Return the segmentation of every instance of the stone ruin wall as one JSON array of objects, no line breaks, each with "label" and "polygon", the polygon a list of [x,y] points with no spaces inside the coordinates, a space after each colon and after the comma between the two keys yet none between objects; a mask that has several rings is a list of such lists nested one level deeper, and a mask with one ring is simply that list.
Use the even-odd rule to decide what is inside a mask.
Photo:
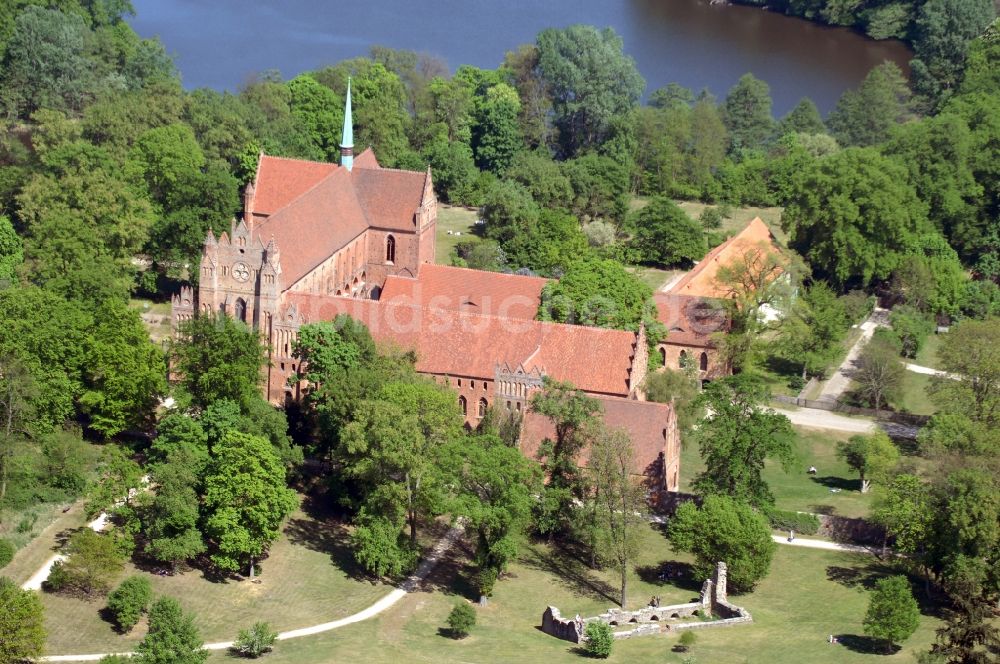
[{"label": "stone ruin wall", "polygon": [[[628,611],[613,607],[600,615],[584,618],[564,618],[557,607],[547,606],[542,617],[542,631],[552,636],[575,643],[582,643],[586,641],[584,633],[587,624],[591,622],[601,622],[614,626],[629,626],[628,631],[614,631],[614,639],[620,639],[685,630],[728,626],[752,622],[752,616],[747,610],[729,602],[727,592],[727,565],[719,561],[712,579],[705,579],[698,602],[656,607],[649,606],[635,611]],[[717,620],[693,622],[670,622],[694,616],[700,611],[707,615],[720,616]]]}]

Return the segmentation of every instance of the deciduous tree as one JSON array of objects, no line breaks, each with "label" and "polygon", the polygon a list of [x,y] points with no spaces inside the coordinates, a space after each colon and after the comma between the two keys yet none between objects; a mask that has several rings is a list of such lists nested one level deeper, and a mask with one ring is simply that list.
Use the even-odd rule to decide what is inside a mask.
[{"label": "deciduous tree", "polygon": [[950,411],[961,413],[976,421],[989,425],[995,425],[1000,419],[1000,328],[995,320],[978,321],[966,320],[954,326],[945,337],[938,353],[942,369],[949,372],[950,376],[933,379],[931,392],[935,400]]},{"label": "deciduous tree", "polygon": [[768,573],[772,558],[777,547],[771,537],[771,529],[767,519],[744,502],[722,495],[709,495],[699,509],[694,502],[686,502],[678,509],[669,526],[668,537],[674,550],[692,553],[695,557],[694,570],[698,578],[710,578],[719,561],[726,562],[728,569],[728,582],[733,590],[744,592],[750,591]]},{"label": "deciduous tree", "polygon": [[619,605],[625,609],[627,602],[627,583],[630,563],[633,563],[639,547],[639,530],[645,523],[641,513],[643,509],[643,490],[638,481],[632,442],[623,430],[602,430],[594,438],[588,463],[588,472],[593,493],[591,499],[597,503],[599,528],[599,548],[603,559],[611,561],[619,575],[620,587]]},{"label": "deciduous tree", "polygon": [[848,441],[839,443],[837,449],[838,456],[846,461],[847,465],[859,474],[862,494],[868,492],[872,481],[882,482],[887,478],[890,471],[895,467],[899,460],[900,454],[898,449],[884,432],[879,431],[873,434],[852,436]]},{"label": "deciduous tree", "polygon": [[41,599],[36,592],[21,589],[12,581],[5,577],[0,577],[0,631],[4,636],[0,640],[0,662],[15,662],[36,659],[42,655],[46,637]]},{"label": "deciduous tree", "polygon": [[898,343],[889,335],[876,333],[864,346],[856,362],[856,369],[852,377],[857,385],[857,395],[877,410],[887,405],[895,396],[900,387],[906,371],[899,357],[900,349]]},{"label": "deciduous tree", "polygon": [[740,374],[707,384],[700,402],[709,409],[711,414],[699,426],[695,436],[707,469],[696,477],[693,486],[702,495],[722,495],[746,502],[761,509],[774,504],[774,497],[761,475],[768,457],[778,461],[788,470],[793,460],[792,441],[795,434],[787,417],[766,407],[770,397],[769,388],[758,379],[749,374]]},{"label": "deciduous tree", "polygon": [[536,496],[541,487],[539,468],[516,448],[506,445],[499,438],[489,435],[476,435],[459,442],[462,461],[459,476],[460,492],[457,509],[466,519],[467,528],[474,537],[476,544],[475,558],[479,569],[478,586],[482,596],[492,595],[493,584],[516,556],[529,523]]},{"label": "deciduous tree", "polygon": [[278,536],[281,522],[296,506],[297,500],[294,492],[286,487],[284,466],[267,439],[237,432],[229,431],[213,449],[213,460],[205,480],[204,506],[205,510],[205,533],[213,545],[212,561],[222,570],[235,572],[246,562],[250,580],[254,579],[255,563]]},{"label": "deciduous tree", "polygon": [[204,664],[210,653],[203,648],[203,642],[194,623],[194,616],[183,611],[175,599],[168,597],[161,597],[152,606],[149,612],[149,630],[146,636],[139,644],[131,661],[141,664]]},{"label": "deciduous tree", "polygon": [[905,640],[915,632],[919,625],[919,608],[910,588],[909,582],[905,576],[893,576],[879,580],[871,594],[867,611],[863,622],[865,634],[886,641],[887,651],[891,651],[896,644]]},{"label": "deciduous tree", "polygon": [[537,35],[538,67],[552,100],[555,125],[558,129],[561,151],[566,156],[572,156],[586,149],[600,145],[607,137],[613,118],[630,110],[637,102],[645,85],[632,58],[623,54],[621,38],[610,28],[600,31],[590,26],[576,25],[561,29],[549,28]]}]

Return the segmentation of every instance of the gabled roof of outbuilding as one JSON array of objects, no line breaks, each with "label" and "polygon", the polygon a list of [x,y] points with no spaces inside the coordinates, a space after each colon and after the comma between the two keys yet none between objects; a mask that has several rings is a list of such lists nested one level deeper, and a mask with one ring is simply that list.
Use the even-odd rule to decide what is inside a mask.
[{"label": "gabled roof of outbuilding", "polygon": [[670,289],[670,294],[712,298],[723,298],[727,295],[721,290],[717,282],[717,275],[720,268],[731,264],[749,250],[759,246],[766,246],[770,251],[780,252],[780,248],[768,227],[759,217],[755,217],[742,231],[714,248],[691,270]]}]

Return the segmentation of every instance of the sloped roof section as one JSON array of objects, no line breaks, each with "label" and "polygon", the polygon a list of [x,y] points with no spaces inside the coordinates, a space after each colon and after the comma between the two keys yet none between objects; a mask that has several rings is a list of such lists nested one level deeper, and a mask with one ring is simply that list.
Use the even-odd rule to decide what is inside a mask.
[{"label": "sloped roof section", "polygon": [[723,298],[727,296],[721,291],[717,282],[717,275],[720,267],[729,265],[749,250],[757,246],[766,245],[771,251],[780,252],[780,248],[770,230],[760,218],[756,217],[739,233],[711,250],[700,262],[670,289],[669,293],[679,295],[713,298]]},{"label": "sloped roof section", "polygon": [[362,153],[354,157],[353,167],[356,169],[381,169],[381,167],[371,147],[365,149]]},{"label": "sloped roof section", "polygon": [[[624,430],[633,443],[634,463],[633,473],[637,475],[655,476],[662,471],[660,454],[666,452],[666,437],[672,406],[667,404],[608,397],[597,398],[603,409],[605,423],[608,428]],[[528,458],[536,458],[539,447],[545,438],[554,439],[555,429],[550,419],[529,410],[523,419],[520,448]],[[581,463],[586,464],[588,460],[587,449],[581,453]]]},{"label": "sloped roof section", "polygon": [[667,333],[664,342],[689,346],[712,347],[711,335],[725,329],[727,318],[725,312],[716,301],[707,298],[661,293],[654,294],[654,300],[657,310],[657,319],[665,326]]},{"label": "sloped roof section", "polygon": [[369,227],[351,183],[350,172],[339,168],[270,217],[257,223],[254,232],[262,241],[274,240],[281,251],[282,285],[287,289]]},{"label": "sloped roof section", "polygon": [[356,168],[352,173],[352,179],[360,202],[372,226],[382,228],[411,231],[415,230],[415,215],[422,202],[426,173],[379,168]]},{"label": "sloped roof section", "polygon": [[366,324],[376,340],[416,352],[418,372],[493,379],[497,365],[522,366],[527,370],[539,369],[554,379],[571,382],[578,388],[587,392],[625,397],[629,394],[629,381],[636,337],[632,332],[484,315],[381,301],[362,300],[290,292],[286,294],[286,303],[308,322],[331,320],[342,312]]},{"label": "sloped roof section", "polygon": [[341,168],[335,164],[272,156],[261,154],[255,181],[253,211],[254,215],[268,216],[277,212],[311,189],[333,172]]},{"label": "sloped roof section", "polygon": [[541,290],[549,280],[543,278],[500,273],[438,265],[427,264],[421,266],[418,277],[391,276],[387,278],[380,296],[380,301],[401,304],[413,304],[430,308],[527,320],[533,320],[536,316],[540,302]]}]

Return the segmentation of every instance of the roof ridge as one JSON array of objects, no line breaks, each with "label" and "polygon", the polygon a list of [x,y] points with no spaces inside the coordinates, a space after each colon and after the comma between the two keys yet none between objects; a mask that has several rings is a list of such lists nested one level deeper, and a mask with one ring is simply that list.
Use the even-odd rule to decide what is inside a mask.
[{"label": "roof ridge", "polygon": [[443,312],[451,316],[466,316],[518,323],[530,323],[537,324],[542,327],[547,326],[563,329],[568,329],[627,334],[630,338],[635,336],[635,331],[585,325],[580,325],[535,319],[516,318],[478,312],[429,307],[415,302],[394,302],[386,300],[362,300],[346,296],[328,295],[312,293],[288,292],[291,296],[340,300],[352,302],[367,302],[372,304],[435,312]]},{"label": "roof ridge", "polygon": [[494,275],[505,277],[511,277],[519,279],[533,279],[548,282],[553,280],[548,278],[535,275],[523,275],[512,272],[503,272],[466,267],[440,264],[429,264],[422,266],[422,269],[430,268],[448,271],[475,272],[483,274]]},{"label": "roof ridge", "polygon": [[377,169],[367,168],[361,168],[360,171],[370,171],[393,172],[411,174],[419,175],[423,177],[426,175],[426,171],[417,171],[381,166]]},{"label": "roof ridge", "polygon": [[702,271],[707,268],[711,261],[714,259],[752,227],[755,221],[763,222],[758,215],[752,219],[738,232],[730,236],[724,241],[707,252],[701,260],[679,280],[675,283],[668,293],[672,293],[680,290],[689,283]]},{"label": "roof ridge", "polygon": [[332,166],[338,169],[342,168],[336,162],[328,162],[305,159],[293,157],[288,157],[276,155],[270,155],[262,152],[260,156],[278,160],[312,164],[318,164],[328,166]]}]

